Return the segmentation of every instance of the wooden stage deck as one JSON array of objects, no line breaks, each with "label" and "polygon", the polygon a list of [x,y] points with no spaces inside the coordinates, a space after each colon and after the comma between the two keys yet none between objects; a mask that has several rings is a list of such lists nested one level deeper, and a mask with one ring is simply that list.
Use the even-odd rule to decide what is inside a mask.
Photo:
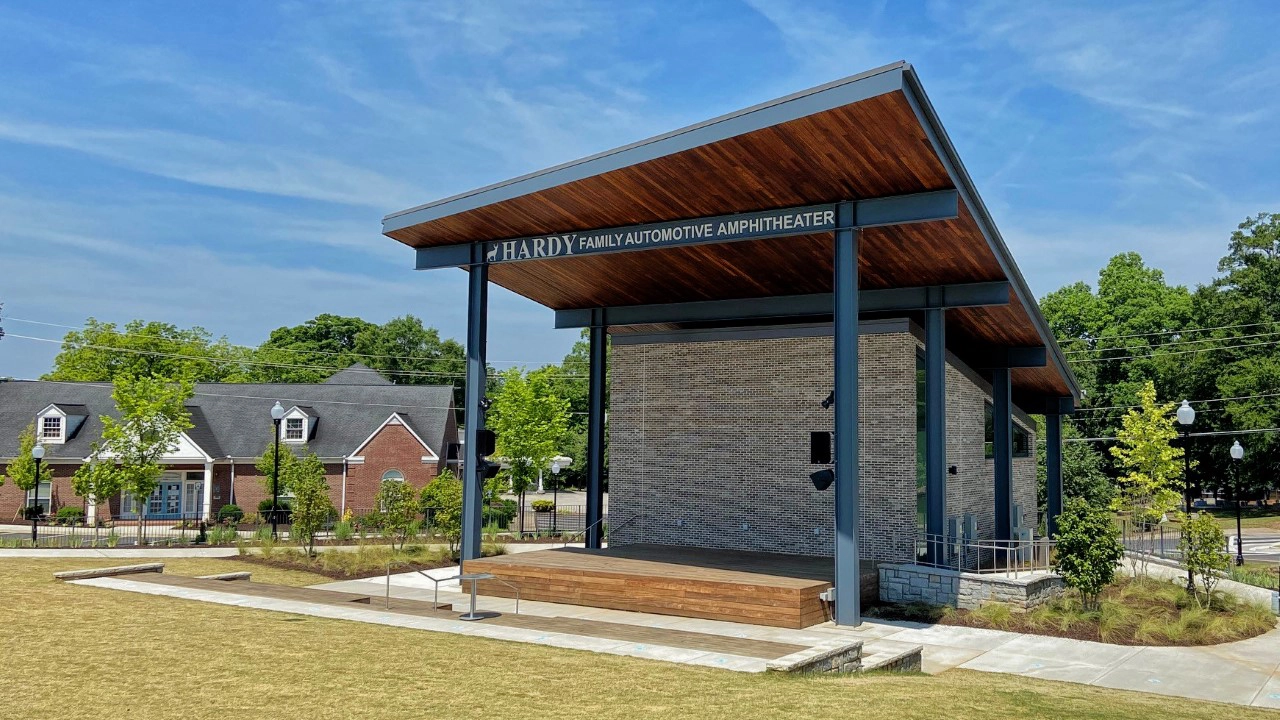
[{"label": "wooden stage deck", "polygon": [[[791,628],[804,628],[830,619],[819,595],[832,586],[833,566],[830,558],[638,544],[598,550],[566,548],[505,555],[466,561],[464,571],[489,573],[519,589],[521,599]],[[499,581],[480,581],[477,590],[479,594],[497,597],[515,597],[513,590]],[[864,568],[863,586],[874,596],[877,578],[874,568]]]}]

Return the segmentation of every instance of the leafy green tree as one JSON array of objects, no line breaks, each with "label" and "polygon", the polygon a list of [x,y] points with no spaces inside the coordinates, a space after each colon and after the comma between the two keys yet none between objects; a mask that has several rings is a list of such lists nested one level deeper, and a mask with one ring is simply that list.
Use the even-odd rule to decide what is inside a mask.
[{"label": "leafy green tree", "polygon": [[[1109,507],[1115,494],[1115,488],[1105,471],[1105,460],[1092,443],[1080,441],[1081,435],[1069,418],[1063,418],[1061,424],[1063,441],[1062,450],[1062,475],[1064,502],[1066,498],[1079,497],[1094,507]],[[1039,504],[1043,515],[1047,508],[1046,475],[1046,445],[1042,442],[1037,444],[1038,473],[1037,477]],[[1042,416],[1036,416],[1039,437],[1045,437],[1045,423]]]},{"label": "leafy green tree", "polygon": [[[293,492],[293,485],[299,471],[301,462],[298,452],[304,455],[312,454],[305,445],[296,449],[294,445],[281,442],[279,448],[278,494],[283,497]],[[263,452],[255,461],[264,494],[269,498],[277,494],[275,486],[275,458],[276,444],[274,438],[269,440]]]},{"label": "leafy green tree", "polygon": [[1174,403],[1157,403],[1154,383],[1148,381],[1139,394],[1140,407],[1131,410],[1123,417],[1123,425],[1117,436],[1118,444],[1109,449],[1125,473],[1118,480],[1118,492],[1113,501],[1113,509],[1128,513],[1139,535],[1146,539],[1148,555],[1155,554],[1155,528],[1168,513],[1177,511],[1181,495],[1172,488],[1181,479],[1183,448],[1170,445],[1177,434],[1173,426]]},{"label": "leafy green tree", "polygon": [[521,509],[525,491],[536,482],[540,470],[545,469],[553,458],[566,431],[569,416],[568,403],[556,395],[551,382],[553,372],[545,368],[529,373],[527,378],[519,369],[515,368],[502,373],[502,387],[493,399],[487,418],[487,424],[497,435],[497,454],[506,459],[509,466],[505,473],[513,491],[521,496]]},{"label": "leafy green tree", "polygon": [[1125,552],[1120,542],[1119,531],[1106,508],[1092,505],[1076,496],[1065,501],[1063,514],[1059,518],[1058,533],[1055,537],[1058,568],[1066,583],[1080,593],[1086,609],[1097,610],[1100,592],[1114,581],[1116,570]]},{"label": "leafy green tree", "polygon": [[323,463],[313,452],[308,451],[296,461],[289,479],[293,500],[291,506],[291,537],[303,546],[308,556],[314,556],[314,545],[317,534],[334,513]]},{"label": "leafy green tree", "polygon": [[[112,395],[119,417],[101,416],[103,453],[113,462],[108,467],[120,489],[135,499],[139,509],[139,518],[144,520],[149,498],[156,488],[164,471],[162,459],[176,447],[182,433],[193,426],[185,404],[193,392],[193,383],[187,379],[174,382],[164,378],[124,374],[115,377]],[[138,543],[142,540],[142,523],[138,522]]]},{"label": "leafy green tree", "polygon": [[[1180,538],[1179,545],[1184,564],[1199,583],[1199,588],[1203,589],[1205,601],[1202,605],[1207,606],[1212,603],[1213,592],[1223,572],[1228,569],[1229,560],[1225,551],[1226,539],[1224,532],[1213,517],[1206,513],[1202,513],[1184,524]],[[1201,604],[1199,591],[1196,595],[1197,604]]]},{"label": "leafy green tree", "polygon": [[445,469],[421,490],[420,505],[423,514],[429,517],[432,525],[446,539],[451,557],[457,556],[462,530],[463,488],[461,482],[450,469]]},{"label": "leafy green tree", "polygon": [[383,530],[391,539],[393,548],[402,548],[411,533],[418,514],[418,506],[413,489],[406,481],[383,480],[376,496],[376,500],[381,511],[383,522]]},{"label": "leafy green tree", "polygon": [[[9,463],[7,467],[7,475],[0,475],[0,486],[9,478],[25,493],[30,493],[37,483],[52,483],[52,467],[46,463],[41,465],[39,477],[36,476],[36,466],[32,451],[36,444],[36,434],[34,422],[23,430],[19,437],[19,452]],[[24,505],[24,517],[27,512]]]},{"label": "leafy green tree", "polygon": [[183,379],[212,382],[222,381],[238,372],[237,362],[248,357],[249,351],[232,346],[223,338],[215,340],[204,328],[182,329],[167,323],[132,320],[121,328],[113,323],[102,323],[90,317],[82,330],[67,332],[52,371],[44,375],[45,380],[111,382],[120,377],[155,377],[171,381]]},{"label": "leafy green tree", "polygon": [[98,528],[103,524],[99,520],[102,504],[121,492],[119,473],[114,472],[110,459],[105,458],[102,445],[95,441],[90,447],[88,461],[79,466],[72,477],[72,487],[77,496],[84,498],[94,503],[96,509],[94,523],[96,540]]}]

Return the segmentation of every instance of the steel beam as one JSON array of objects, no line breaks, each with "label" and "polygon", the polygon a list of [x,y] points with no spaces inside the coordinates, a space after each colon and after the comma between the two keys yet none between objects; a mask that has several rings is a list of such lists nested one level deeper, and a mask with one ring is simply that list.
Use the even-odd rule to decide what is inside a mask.
[{"label": "steel beam", "polygon": [[834,619],[837,625],[856,626],[861,624],[860,610],[859,485],[859,455],[858,318],[859,309],[858,274],[859,231],[854,227],[854,207],[846,202],[837,207],[838,227],[834,234],[834,289],[834,367],[835,513],[834,578],[835,606]]},{"label": "steel beam", "polygon": [[[756,320],[786,318],[828,318],[832,316],[834,305],[834,293],[814,294],[757,298],[609,307],[603,309],[606,323],[611,326],[660,324],[685,322],[707,324],[748,322]],[[1009,285],[1006,281],[859,291],[858,301],[860,313],[908,312],[939,308],[953,308],[1004,305],[1009,303]],[[589,327],[597,308],[556,310],[555,327],[559,329]]]},{"label": "steel beam", "polygon": [[[834,204],[821,204],[809,206],[707,217],[620,227],[556,232],[540,236],[504,239],[461,245],[436,246],[416,249],[416,270],[464,266],[475,261],[477,247],[482,248],[479,256],[483,262],[514,262],[555,259],[622,252],[633,252],[677,246],[724,243],[827,232],[834,227]],[[959,195],[955,189],[863,200],[841,204],[852,212],[851,229],[954,219],[959,215]],[[803,214],[809,219],[796,225],[790,221]]]},{"label": "steel beam", "polygon": [[1047,518],[1047,534],[1051,539],[1056,535],[1058,519],[1062,512],[1063,500],[1062,467],[1062,437],[1061,416],[1057,414],[1045,414],[1046,480]]},{"label": "steel beam", "polygon": [[588,427],[587,450],[586,547],[596,549],[602,547],[603,531],[602,522],[604,457],[605,391],[607,360],[607,334],[602,311],[596,310],[589,331],[589,358]]},{"label": "steel beam", "polygon": [[974,353],[969,357],[971,367],[981,370],[987,370],[1021,368],[1035,368],[1047,366],[1047,348],[1043,346],[1015,346],[992,348]]},{"label": "steel beam", "polygon": [[925,310],[925,389],[926,435],[925,439],[926,507],[926,521],[927,545],[930,561],[937,564],[944,563],[946,511],[946,402],[945,383],[946,365],[945,320],[943,308]]},{"label": "steel beam", "polygon": [[464,421],[464,469],[461,556],[463,561],[481,557],[482,504],[483,500],[483,459],[479,453],[478,434],[484,427],[484,411],[482,406],[487,382],[486,364],[488,278],[488,266],[481,262],[471,266],[469,275],[466,356],[466,375]]},{"label": "steel beam", "polygon": [[1012,425],[1011,375],[1008,368],[992,370],[992,397],[994,432],[994,492],[996,541],[1012,540],[1013,516],[1012,479]]}]

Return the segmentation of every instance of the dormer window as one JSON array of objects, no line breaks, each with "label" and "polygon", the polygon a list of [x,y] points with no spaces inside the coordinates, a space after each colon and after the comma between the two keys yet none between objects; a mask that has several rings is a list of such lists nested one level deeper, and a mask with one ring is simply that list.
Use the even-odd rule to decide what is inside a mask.
[{"label": "dormer window", "polygon": [[305,419],[301,417],[288,417],[285,419],[284,434],[284,440],[288,442],[302,442],[306,439],[305,424]]},{"label": "dormer window", "polygon": [[59,443],[63,442],[64,436],[64,418],[56,415],[46,416],[41,419],[40,432],[40,438],[42,442],[49,443]]}]

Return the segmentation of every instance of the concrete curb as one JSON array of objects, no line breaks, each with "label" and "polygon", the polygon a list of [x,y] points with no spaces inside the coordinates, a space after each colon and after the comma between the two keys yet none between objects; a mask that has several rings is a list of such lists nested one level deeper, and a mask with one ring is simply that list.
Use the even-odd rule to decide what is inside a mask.
[{"label": "concrete curb", "polygon": [[197,576],[197,579],[217,580],[226,581],[238,581],[243,580],[247,581],[251,579],[251,572],[247,571],[240,571],[238,572],[230,572],[201,576]]}]

